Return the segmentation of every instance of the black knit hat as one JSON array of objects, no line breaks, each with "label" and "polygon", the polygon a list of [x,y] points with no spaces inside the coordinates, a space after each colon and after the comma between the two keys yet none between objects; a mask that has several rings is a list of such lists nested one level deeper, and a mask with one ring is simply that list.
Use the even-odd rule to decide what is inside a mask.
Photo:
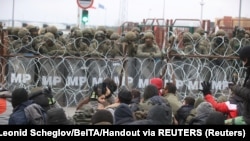
[{"label": "black knit hat", "polygon": [[118,94],[118,98],[121,104],[122,103],[130,104],[132,99],[132,95],[130,91],[124,88],[125,89],[121,89],[121,90]]},{"label": "black knit hat", "polygon": [[72,124],[69,119],[68,119],[66,114],[63,108],[52,108],[48,110],[47,113],[47,124],[50,125],[68,125]]},{"label": "black knit hat", "polygon": [[14,108],[24,102],[28,100],[28,92],[23,88],[19,88],[15,89],[12,93],[12,105]]},{"label": "black knit hat", "polygon": [[102,110],[97,110],[93,116],[92,117],[91,121],[92,125],[96,125],[107,124],[105,125],[109,124],[112,125],[113,123],[113,116],[111,112],[105,109],[100,109]]}]

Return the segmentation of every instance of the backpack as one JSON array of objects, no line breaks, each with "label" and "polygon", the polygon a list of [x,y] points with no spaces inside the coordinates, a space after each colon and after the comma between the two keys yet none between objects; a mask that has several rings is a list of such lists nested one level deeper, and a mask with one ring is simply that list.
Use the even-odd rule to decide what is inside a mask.
[{"label": "backpack", "polygon": [[26,118],[27,118],[29,124],[32,125],[45,125],[47,122],[46,118],[47,116],[46,111],[39,105],[35,103],[32,104],[26,107],[25,108],[24,110]]}]

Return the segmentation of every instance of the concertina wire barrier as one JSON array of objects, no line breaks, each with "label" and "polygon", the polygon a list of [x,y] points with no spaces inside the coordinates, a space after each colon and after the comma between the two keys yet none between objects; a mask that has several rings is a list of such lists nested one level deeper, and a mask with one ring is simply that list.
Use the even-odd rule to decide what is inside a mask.
[{"label": "concertina wire barrier", "polygon": [[[66,106],[76,105],[80,99],[88,95],[91,91],[93,85],[103,81],[107,77],[113,78],[118,85],[117,93],[123,87],[130,89],[134,88],[139,89],[142,93],[145,86],[149,84],[150,77],[159,77],[163,79],[164,85],[168,82],[172,82],[175,78],[177,89],[177,94],[182,100],[186,95],[197,97],[203,94],[198,90],[202,88],[200,84],[203,81],[208,81],[212,82],[212,92],[216,98],[221,95],[230,96],[230,90],[228,87],[229,82],[234,82],[238,84],[242,84],[244,77],[244,69],[241,62],[238,58],[227,58],[231,56],[223,56],[211,57],[203,55],[183,55],[182,51],[177,49],[178,54],[166,55],[168,57],[160,58],[116,57],[117,58],[91,58],[71,56],[59,56],[55,57],[43,56],[25,56],[21,55],[13,56],[0,56],[2,72],[0,77],[5,79],[2,84],[5,88],[11,91],[18,87],[24,87],[28,90],[38,86],[50,86],[56,99],[58,100],[61,105]],[[177,48],[178,44],[174,44],[172,48]]]}]

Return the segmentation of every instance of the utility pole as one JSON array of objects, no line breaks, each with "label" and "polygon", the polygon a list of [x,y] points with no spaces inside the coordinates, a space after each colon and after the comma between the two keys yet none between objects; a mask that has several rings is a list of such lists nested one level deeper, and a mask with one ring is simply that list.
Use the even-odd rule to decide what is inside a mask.
[{"label": "utility pole", "polygon": [[13,0],[12,15],[12,27],[14,27],[14,18],[15,6],[15,0]]},{"label": "utility pole", "polygon": [[203,19],[203,7],[205,3],[204,0],[201,0],[200,4],[201,6],[201,10],[200,21],[204,20]]},{"label": "utility pole", "polygon": [[241,25],[241,12],[242,0],[240,0],[239,9],[239,16],[238,27],[242,26]]}]

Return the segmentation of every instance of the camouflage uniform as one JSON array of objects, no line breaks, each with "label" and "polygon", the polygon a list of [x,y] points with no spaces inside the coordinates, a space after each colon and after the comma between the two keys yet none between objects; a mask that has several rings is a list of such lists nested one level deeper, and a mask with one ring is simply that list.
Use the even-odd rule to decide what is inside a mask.
[{"label": "camouflage uniform", "polygon": [[110,29],[108,29],[106,34],[106,38],[109,39],[110,39],[111,36],[114,32],[114,30]]},{"label": "camouflage uniform", "polygon": [[205,32],[203,28],[202,27],[198,27],[195,31],[194,33],[197,33],[201,35],[199,36],[204,36],[205,34]]},{"label": "camouflage uniform", "polygon": [[93,30],[92,32],[91,28],[85,28],[82,30],[83,38],[83,42],[87,44],[89,46],[94,37]]},{"label": "camouflage uniform", "polygon": [[19,39],[12,42],[12,45],[8,48],[8,52],[11,53],[34,53],[34,49],[32,48],[31,41],[30,33],[26,28],[22,28],[20,29],[19,30],[18,35]]},{"label": "camouflage uniform", "polygon": [[137,51],[137,55],[135,56],[140,57],[149,57],[158,58],[162,57],[162,53],[159,47],[155,44],[154,43],[154,39],[155,39],[154,35],[150,32],[146,32],[148,33],[145,33],[143,39],[144,37],[145,42],[144,44],[140,44],[138,47]]},{"label": "camouflage uniform", "polygon": [[108,52],[107,56],[108,54],[108,57],[112,57],[113,58],[117,57],[121,57],[123,56],[122,51],[122,45],[119,40],[120,39],[120,35],[118,33],[114,32],[110,37],[111,47],[112,49]]},{"label": "camouflage uniform", "polygon": [[72,33],[72,38],[73,36],[74,40],[73,42],[68,44],[66,48],[67,48],[67,52],[66,55],[84,56],[88,54],[89,54],[90,51],[88,45],[86,43],[82,42],[82,34],[81,30],[76,30]]},{"label": "camouflage uniform", "polygon": [[29,25],[25,28],[27,28],[31,35],[32,39],[32,46],[34,49],[36,45],[42,41],[42,37],[40,36],[38,36],[38,34],[39,28],[33,25]]},{"label": "camouflage uniform", "polygon": [[91,56],[98,57],[106,57],[107,52],[110,51],[111,45],[109,40],[107,39],[106,38],[106,37],[103,31],[99,30],[100,31],[96,31],[94,39],[92,40],[90,46],[91,52]]},{"label": "camouflage uniform", "polygon": [[184,48],[184,53],[187,54],[193,54],[194,52],[194,47],[193,43],[192,34],[189,32],[184,32],[183,35],[183,40],[182,40]]},{"label": "camouflage uniform", "polygon": [[121,40],[122,46],[122,48],[123,56],[134,57],[136,56],[137,51],[137,47],[138,47],[136,43],[135,42],[136,36],[134,32],[130,31],[126,33],[125,34],[125,35],[123,39]]},{"label": "camouflage uniform", "polygon": [[74,38],[74,34],[73,36],[75,30],[80,30],[80,28],[76,26],[75,26],[71,28],[69,33],[68,34],[66,38],[66,41],[69,42],[73,41],[75,39],[71,39]]},{"label": "camouflage uniform", "polygon": [[51,32],[50,33],[54,34],[55,40],[60,44],[63,46],[67,44],[67,43],[66,39],[61,36],[59,36],[57,27],[52,25],[53,26],[49,26],[46,28],[47,32]]},{"label": "camouflage uniform", "polygon": [[193,37],[195,48],[195,53],[198,54],[208,55],[209,53],[208,48],[209,50],[209,44],[205,38],[203,37],[198,33],[193,33]]},{"label": "camouflage uniform", "polygon": [[211,51],[212,54],[214,55],[218,55],[227,56],[232,54],[233,52],[232,48],[230,47],[229,42],[228,36],[227,36],[225,31],[221,29],[216,32],[216,36],[212,42]]},{"label": "camouflage uniform", "polygon": [[64,55],[65,53],[65,49],[60,45],[56,42],[55,43],[55,38],[53,34],[49,32],[48,32],[44,35],[43,39],[44,40],[35,47],[35,48],[38,53],[45,55],[53,56]]},{"label": "camouflage uniform", "polygon": [[229,43],[233,50],[236,54],[237,56],[238,54],[238,52],[241,47],[248,46],[250,45],[250,41],[245,38],[245,33],[246,33],[244,28],[242,28],[238,27],[236,30],[236,36],[230,39]]}]

